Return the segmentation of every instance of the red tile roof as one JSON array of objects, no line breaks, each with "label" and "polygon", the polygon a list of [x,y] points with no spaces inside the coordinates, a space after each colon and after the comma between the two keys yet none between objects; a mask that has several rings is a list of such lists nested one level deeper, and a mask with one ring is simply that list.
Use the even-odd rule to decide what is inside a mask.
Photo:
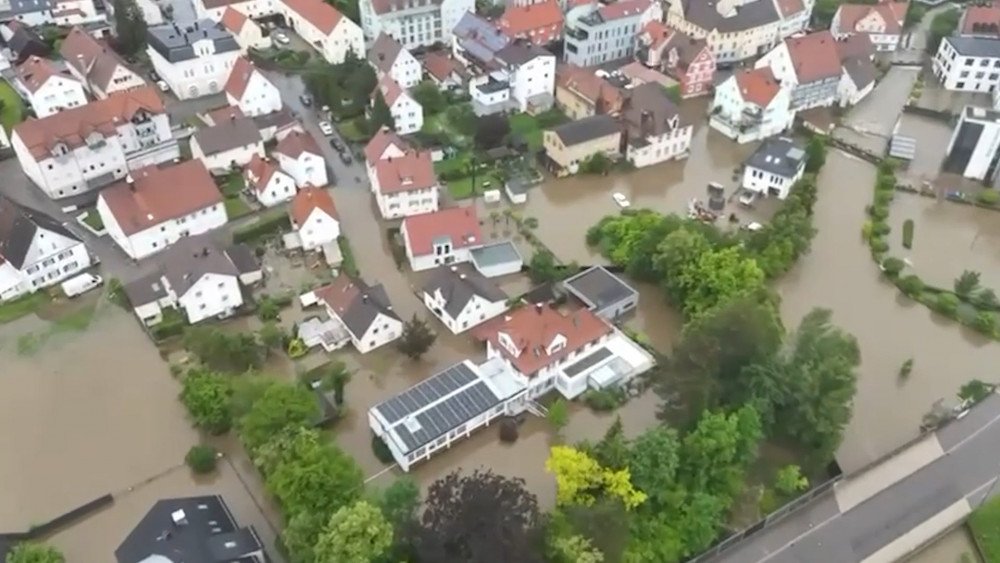
[{"label": "red tile roof", "polygon": [[960,33],[967,35],[983,35],[996,36],[1000,35],[1000,5],[994,4],[989,5],[971,5],[967,6],[962,17]]},{"label": "red tile roof", "polygon": [[621,109],[624,99],[624,95],[619,89],[603,78],[596,76],[593,71],[570,64],[557,66],[556,75],[556,86],[572,93],[582,98],[595,108],[596,113],[616,113]]},{"label": "red tile roof", "polygon": [[34,93],[52,77],[57,76],[77,82],[75,78],[59,71],[52,61],[35,56],[32,56],[16,67],[16,72],[21,81],[30,92]]},{"label": "red tile roof", "polygon": [[249,18],[238,10],[231,6],[228,6],[224,11],[221,18],[220,23],[231,32],[238,35],[241,31],[245,23]]},{"label": "red tile roof", "polygon": [[157,225],[165,221],[179,218],[205,208],[222,202],[222,195],[201,160],[190,160],[162,168],[148,166],[131,172],[133,184],[121,181],[103,190],[99,197],[104,200],[115,219],[126,235],[132,235]]},{"label": "red tile roof", "polygon": [[598,10],[602,18],[606,21],[637,15],[645,11],[651,7],[651,0],[620,0],[617,2],[601,6]]},{"label": "red tile roof", "polygon": [[458,73],[461,66],[460,62],[453,59],[445,53],[437,52],[431,52],[426,55],[423,61],[423,64],[428,73],[439,81],[443,81],[449,78],[452,73]]},{"label": "red tile roof", "polygon": [[667,27],[665,23],[654,20],[647,23],[640,32],[644,35],[649,44],[650,49],[657,50],[669,40],[674,31],[671,28]]},{"label": "red tile roof", "polygon": [[311,134],[296,130],[286,135],[275,147],[274,152],[279,153],[294,159],[298,159],[303,152],[308,152],[322,157],[322,153],[315,139]]},{"label": "red tile roof", "polygon": [[232,69],[225,85],[225,92],[238,100],[242,99],[251,78],[254,73],[259,73],[259,71],[248,58],[240,55],[235,61]]},{"label": "red tile roof", "polygon": [[874,55],[875,51],[874,45],[867,34],[854,34],[844,39],[838,40],[837,45],[838,52],[842,62],[847,59],[852,58],[864,58],[869,59]]},{"label": "red tile roof", "polygon": [[434,253],[434,242],[444,239],[448,240],[454,249],[461,249],[481,245],[483,241],[478,218],[474,206],[447,208],[434,212],[411,216],[404,219],[401,230],[405,232],[405,243],[415,257]]},{"label": "red tile roof", "polygon": [[527,34],[531,31],[539,28],[562,25],[564,20],[563,14],[556,0],[546,0],[537,4],[523,5],[513,5],[508,7],[499,20],[499,26],[511,35]]},{"label": "red tile roof", "polygon": [[392,107],[399,97],[403,94],[403,90],[400,85],[387,74],[385,74],[378,82],[376,89],[372,92],[372,98],[375,99],[375,92],[380,92],[387,106]]},{"label": "red tile roof", "polygon": [[430,152],[409,151],[401,157],[393,157],[380,160],[375,163],[375,173],[378,180],[380,193],[387,194],[432,188],[438,183],[434,170]]},{"label": "red tile roof", "polygon": [[394,145],[403,152],[410,150],[410,145],[399,136],[395,131],[383,125],[367,144],[364,149],[366,160],[370,165],[381,159],[385,152],[390,146]]},{"label": "red tile roof", "polygon": [[217,125],[223,122],[241,118],[246,116],[238,106],[224,106],[208,111],[205,115],[211,125]]},{"label": "red tile roof", "polygon": [[775,3],[781,15],[786,18],[797,14],[806,8],[802,0],[776,0]]},{"label": "red tile roof", "polygon": [[317,28],[323,33],[327,35],[331,34],[343,17],[342,13],[330,5],[320,0],[278,0],[284,3],[287,7],[309,22]]},{"label": "red tile roof", "polygon": [[323,211],[332,218],[337,219],[339,216],[333,200],[328,190],[324,188],[319,188],[311,186],[307,186],[298,191],[292,200],[289,207],[289,214],[296,228],[301,227],[315,209],[319,209]]},{"label": "red tile roof", "polygon": [[781,88],[769,66],[758,69],[737,71],[734,76],[739,92],[745,101],[750,102],[762,107],[767,107],[778,93]]},{"label": "red tile roof", "polygon": [[[536,374],[540,369],[561,361],[571,353],[581,350],[588,344],[612,332],[611,327],[604,321],[589,310],[579,309],[568,314],[564,314],[547,305],[522,306],[507,313],[488,338],[493,348],[499,351],[521,373],[530,377]],[[514,354],[500,343],[500,334],[505,334],[513,343],[518,353]],[[559,335],[566,339],[565,345],[549,354],[549,349]]]},{"label": "red tile roof", "polygon": [[836,41],[829,31],[824,30],[797,37],[789,37],[785,41],[790,57],[793,69],[800,85],[819,80],[840,76],[843,73]]},{"label": "red tile roof", "polygon": [[97,100],[86,105],[68,109],[41,119],[31,119],[14,127],[14,134],[18,136],[36,159],[44,159],[55,145],[62,143],[72,148],[82,146],[87,135],[95,131],[107,136],[117,134],[117,124],[130,120],[141,110],[154,114],[161,114],[166,111],[162,100],[152,87],[147,86],[135,90],[115,93],[103,100]]},{"label": "red tile roof", "polygon": [[908,2],[884,2],[875,5],[861,4],[841,4],[838,9],[839,25],[837,31],[841,33],[850,33],[861,32],[856,27],[861,20],[872,14],[877,14],[885,23],[885,34],[897,34],[901,32],[905,17],[906,10],[908,6]]},{"label": "red tile roof", "polygon": [[259,193],[264,191],[273,175],[280,170],[278,165],[274,160],[255,154],[250,161],[244,168],[244,179],[247,185]]},{"label": "red tile roof", "polygon": [[89,82],[104,90],[109,86],[116,70],[120,66],[125,67],[126,65],[114,51],[104,43],[96,39],[85,31],[78,27],[74,27],[63,41],[60,47],[60,54],[67,63],[75,68]]}]

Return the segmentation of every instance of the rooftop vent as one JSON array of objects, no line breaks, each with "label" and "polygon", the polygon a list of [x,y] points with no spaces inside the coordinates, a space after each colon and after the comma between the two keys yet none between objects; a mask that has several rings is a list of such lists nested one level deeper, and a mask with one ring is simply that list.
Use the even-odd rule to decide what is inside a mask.
[{"label": "rooftop vent", "polygon": [[183,526],[188,524],[185,513],[183,509],[179,509],[171,513],[171,517],[173,522],[176,526]]}]

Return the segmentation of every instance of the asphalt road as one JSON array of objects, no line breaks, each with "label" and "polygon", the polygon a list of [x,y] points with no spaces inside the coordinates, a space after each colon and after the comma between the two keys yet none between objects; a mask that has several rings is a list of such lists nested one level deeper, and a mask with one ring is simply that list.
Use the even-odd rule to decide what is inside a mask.
[{"label": "asphalt road", "polygon": [[967,498],[973,509],[987,498],[1000,492],[1000,397],[994,394],[978,405],[965,417],[936,432],[937,439],[946,454],[842,514],[832,494],[821,497],[806,507],[710,561],[740,563],[752,562],[783,563],[857,563],[899,538],[950,505]]}]

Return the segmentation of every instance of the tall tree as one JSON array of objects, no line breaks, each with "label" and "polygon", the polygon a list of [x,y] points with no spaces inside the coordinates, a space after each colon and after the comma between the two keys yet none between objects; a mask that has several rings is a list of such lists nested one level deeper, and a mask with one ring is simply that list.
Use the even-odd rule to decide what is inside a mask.
[{"label": "tall tree", "polygon": [[754,293],[764,286],[764,273],[752,258],[745,257],[737,246],[702,253],[696,261],[680,271],[681,283],[684,288],[683,308],[686,315],[695,317],[733,298]]},{"label": "tall tree", "polygon": [[361,470],[350,456],[328,441],[305,440],[303,445],[294,448],[294,455],[282,459],[266,477],[267,487],[281,503],[287,514],[294,515],[305,513],[325,517],[358,498],[361,492],[362,484]]},{"label": "tall tree", "polygon": [[506,478],[489,472],[476,471],[470,475],[461,476],[457,471],[436,481],[430,486],[419,523],[410,530],[409,541],[416,561],[425,562],[447,561],[451,563],[503,563],[514,561],[521,563],[541,563],[542,539],[540,517],[536,497],[525,489],[523,480]]},{"label": "tall tree", "polygon": [[115,30],[117,37],[117,43],[122,53],[128,56],[133,56],[145,46],[147,26],[145,19],[135,0],[114,0],[113,7],[115,22]]},{"label": "tall tree", "polygon": [[553,446],[550,451],[550,455],[545,464],[546,470],[554,475],[557,483],[557,503],[561,505],[593,505],[599,497],[605,496],[619,500],[628,509],[633,509],[645,502],[647,495],[633,486],[628,468],[616,470],[603,467],[584,451],[569,446]]},{"label": "tall tree", "polygon": [[373,132],[377,131],[384,126],[394,130],[395,126],[394,119],[382,93],[380,91],[376,93],[372,103],[369,120],[369,130]]},{"label": "tall tree", "polygon": [[968,270],[965,270],[954,282],[954,289],[956,294],[963,298],[966,298],[976,291],[980,283],[980,273]]},{"label": "tall tree", "polygon": [[550,252],[546,250],[536,250],[533,255],[529,263],[528,275],[533,283],[544,283],[558,281],[561,277],[557,262],[555,256]]},{"label": "tall tree", "polygon": [[215,328],[207,326],[196,326],[188,329],[185,333],[183,340],[184,347],[195,355],[208,368],[217,371],[240,373],[260,367],[265,355],[263,346],[258,342],[254,334],[248,333],[227,333]]},{"label": "tall tree", "polygon": [[670,504],[672,491],[675,487],[676,474],[680,463],[680,450],[681,444],[677,434],[673,429],[663,426],[657,426],[638,436],[631,446],[628,463],[634,485],[649,495],[650,502],[657,506]]},{"label": "tall tree", "polygon": [[342,507],[333,514],[325,528],[321,531],[314,550],[315,560],[319,562],[356,563],[369,563],[375,561],[387,551],[393,540],[393,530],[391,525],[377,508],[362,500],[351,505]]},{"label": "tall tree", "polygon": [[344,362],[337,360],[333,360],[327,367],[323,376],[323,385],[328,389],[333,389],[335,403],[339,406],[344,403],[344,394],[347,383],[352,379],[353,375],[352,371],[348,368]]},{"label": "tall tree", "polygon": [[824,138],[819,135],[813,135],[808,142],[806,149],[806,165],[805,170],[807,173],[814,174],[818,173],[825,163],[826,157],[826,146]]},{"label": "tall tree", "polygon": [[443,111],[447,108],[448,104],[447,100],[441,90],[437,85],[429,81],[424,81],[417,85],[411,89],[411,94],[420,105],[423,111],[427,115],[434,115]]},{"label": "tall tree", "polygon": [[307,512],[301,512],[287,519],[287,524],[282,532],[282,542],[289,553],[294,563],[321,563],[316,561],[314,549],[320,534],[328,521],[326,517]]},{"label": "tall tree", "polygon": [[500,145],[510,132],[510,126],[507,118],[500,115],[490,115],[479,119],[476,126],[476,131],[474,136],[474,140],[477,147],[482,150],[491,149]]},{"label": "tall tree", "polygon": [[257,449],[287,429],[305,428],[310,426],[318,419],[319,409],[313,394],[303,386],[274,381],[253,404],[249,412],[239,420],[239,434],[244,444],[251,453],[255,453]]},{"label": "tall tree", "polygon": [[402,334],[398,342],[398,346],[399,350],[413,360],[418,360],[429,350],[436,340],[436,335],[430,328],[427,323],[414,314],[412,318],[404,324]]},{"label": "tall tree", "polygon": [[16,545],[13,549],[6,557],[6,563],[65,563],[65,558],[62,553],[53,547],[38,543],[21,543]]},{"label": "tall tree", "polygon": [[382,511],[388,521],[398,529],[412,522],[416,516],[417,509],[420,503],[420,489],[416,482],[411,478],[404,476],[396,480],[388,487],[377,495],[376,503]]},{"label": "tall tree", "polygon": [[201,369],[193,369],[182,379],[182,391],[180,395],[181,401],[186,407],[196,427],[216,435],[226,433],[232,427],[232,418],[230,406],[230,398],[232,394],[232,385],[228,379],[216,373]]}]

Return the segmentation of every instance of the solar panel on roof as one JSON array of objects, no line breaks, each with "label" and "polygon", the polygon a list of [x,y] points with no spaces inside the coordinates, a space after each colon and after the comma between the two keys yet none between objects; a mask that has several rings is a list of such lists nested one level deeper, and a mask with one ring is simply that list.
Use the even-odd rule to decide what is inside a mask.
[{"label": "solar panel on roof", "polygon": [[457,364],[421,382],[400,394],[379,404],[375,408],[386,420],[390,425],[409,415],[422,409],[438,400],[475,380],[478,376],[464,364]]}]

